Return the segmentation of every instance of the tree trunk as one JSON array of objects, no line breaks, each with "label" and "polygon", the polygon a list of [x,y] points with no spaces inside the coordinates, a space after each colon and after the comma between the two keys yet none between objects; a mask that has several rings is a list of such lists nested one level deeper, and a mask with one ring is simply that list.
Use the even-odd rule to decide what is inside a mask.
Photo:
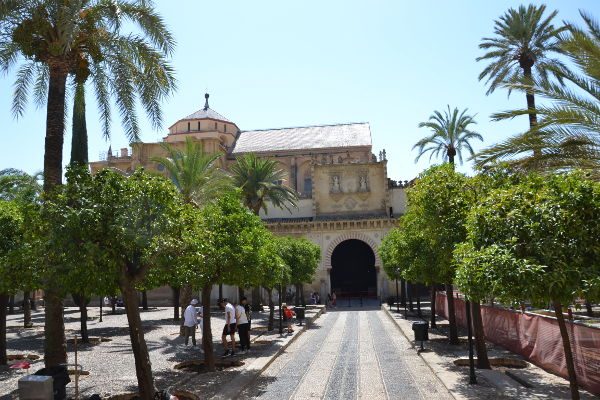
[{"label": "tree trunk", "polygon": [[294,299],[295,297],[295,302],[294,304],[297,308],[300,304],[300,286],[302,285],[296,284],[295,287],[295,294]]},{"label": "tree trunk", "polygon": [[37,311],[36,300],[36,292],[35,290],[31,292],[30,303],[32,312],[33,311]]},{"label": "tree trunk", "polygon": [[449,338],[450,344],[455,344],[453,345],[459,344],[457,328],[455,314],[455,306],[454,299],[453,288],[451,284],[446,284],[445,286],[448,309],[449,333]]},{"label": "tree trunk", "polygon": [[241,303],[241,300],[244,296],[245,298],[244,288],[242,287],[238,287],[238,299],[239,301],[237,302]]},{"label": "tree trunk", "polygon": [[420,296],[420,286],[417,286],[417,294],[416,298],[417,308],[417,315],[418,317],[422,317],[421,305]]},{"label": "tree trunk", "polygon": [[471,310],[473,323],[473,327],[475,336],[475,343],[477,355],[477,368],[482,369],[492,369],[488,358],[484,332],[482,319],[481,314],[481,309],[479,301],[471,301]]},{"label": "tree trunk", "polygon": [[[181,316],[185,315],[184,314],[185,308],[189,305],[192,298],[192,290],[191,285],[185,284],[181,287],[180,294],[180,302]],[[180,336],[184,336],[184,318],[181,318],[180,329]]]},{"label": "tree trunk", "polygon": [[122,277],[120,284],[123,295],[125,309],[127,316],[131,343],[134,356],[139,395],[141,400],[152,400],[156,391],[154,385],[150,360],[142,326],[139,309],[139,300],[137,291],[129,281],[127,277]]},{"label": "tree trunk", "polygon": [[23,300],[24,322],[24,327],[27,328],[32,326],[31,313],[30,292],[28,291],[24,291],[23,294]]},{"label": "tree trunk", "polygon": [[223,299],[224,298],[223,295],[223,284],[219,284],[218,287],[218,293],[219,299]]},{"label": "tree trunk", "polygon": [[172,288],[173,298],[173,317],[174,321],[179,321],[180,317],[179,308],[180,288],[178,287],[173,287],[172,285],[171,290]]},{"label": "tree trunk", "polygon": [[[49,78],[44,156],[44,183],[43,188],[46,196],[51,195],[54,187],[62,183],[62,169],[65,120],[65,97],[66,82],[69,66],[64,64],[50,63],[49,68]],[[45,354],[44,358],[46,367],[57,366],[67,361],[62,298],[51,274],[49,274],[50,278],[45,287],[45,320],[44,329],[45,339],[44,350]]]},{"label": "tree trunk", "polygon": [[435,328],[437,327],[436,322],[436,287],[434,283],[432,286],[431,284],[431,295],[430,314],[431,312],[430,318],[430,322],[431,328]]},{"label": "tree trunk", "polygon": [[14,295],[10,295],[8,305],[8,313],[12,315],[13,313],[14,315],[14,301],[15,297]]},{"label": "tree trunk", "polygon": [[112,315],[115,315],[116,313],[116,298],[112,297],[111,298],[111,311]]},{"label": "tree trunk", "polygon": [[263,311],[262,302],[260,296],[260,287],[254,287],[252,290],[252,302],[251,307],[252,311]]},{"label": "tree trunk", "polygon": [[413,300],[413,288],[412,283],[408,282],[406,282],[407,291],[408,299],[409,310],[412,312],[414,311]]},{"label": "tree trunk", "polygon": [[142,296],[142,308],[145,312],[146,311],[150,308],[148,308],[147,291],[145,290],[144,290],[141,292]]},{"label": "tree trunk", "polygon": [[88,140],[85,111],[86,113],[85,94],[85,81],[81,82],[77,82],[75,92],[73,103],[72,126],[71,158],[69,162],[85,165],[88,163]]},{"label": "tree trunk", "polygon": [[7,308],[9,297],[9,295],[5,294],[0,294],[0,365],[7,365],[7,342],[6,337],[7,315]]},{"label": "tree trunk", "polygon": [[401,288],[400,295],[400,305],[404,307],[406,304],[406,282],[404,279],[400,279],[400,284]]},{"label": "tree trunk", "polygon": [[267,330],[271,332],[274,328],[274,305],[272,297],[272,289],[267,289],[268,296],[269,312],[268,326]]},{"label": "tree trunk", "polygon": [[208,371],[215,371],[215,360],[211,327],[211,297],[212,285],[207,283],[202,289],[203,322],[203,326],[202,341],[204,353],[205,367]]},{"label": "tree trunk", "polygon": [[104,300],[102,296],[100,296],[100,307],[99,322],[103,322],[103,304]]},{"label": "tree trunk", "polygon": [[592,305],[590,301],[586,301],[585,305],[586,309],[586,312],[587,316],[592,317],[594,316],[593,311]]},{"label": "tree trunk", "polygon": [[[526,98],[528,111],[530,111],[529,116],[529,124],[531,129],[537,125],[537,115],[535,111],[536,110],[534,94],[532,90],[526,90]],[[524,66],[523,69],[524,76],[527,84],[533,84],[532,73],[532,66]]]},{"label": "tree trunk", "polygon": [[300,303],[302,307],[306,307],[305,297],[304,295],[303,284],[299,284],[300,296]]},{"label": "tree trunk", "polygon": [[73,302],[79,307],[80,313],[80,327],[81,341],[84,343],[89,343],[89,339],[87,325],[87,307],[88,302],[83,295],[79,294],[72,294]]},{"label": "tree trunk", "polygon": [[64,328],[63,299],[57,290],[52,287],[48,286],[45,291],[44,299],[45,307],[44,331],[45,335],[44,350],[44,357],[45,367],[49,367],[58,366],[67,362],[66,345],[66,341]]},{"label": "tree trunk", "polygon": [[562,305],[557,301],[553,301],[553,306],[558,323],[562,340],[565,357],[568,373],[572,400],[579,400],[579,396],[577,378],[573,358],[570,341],[567,329],[562,310]]}]

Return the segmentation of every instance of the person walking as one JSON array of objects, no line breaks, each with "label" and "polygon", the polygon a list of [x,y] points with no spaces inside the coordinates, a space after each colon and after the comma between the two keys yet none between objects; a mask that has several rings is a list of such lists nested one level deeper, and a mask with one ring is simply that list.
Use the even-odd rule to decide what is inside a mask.
[{"label": "person walking", "polygon": [[[225,298],[220,300],[220,306],[224,308],[225,312],[225,325],[223,329],[222,336],[222,341],[224,349],[223,357],[235,355],[235,343],[236,321],[236,314],[234,306]],[[229,349],[229,345],[227,339],[228,334],[230,336],[231,342],[231,350]]]},{"label": "person walking", "polygon": [[188,346],[189,337],[192,336],[192,345],[196,347],[196,338],[197,316],[196,306],[198,303],[198,299],[192,299],[187,307],[184,312],[184,325],[185,345]]},{"label": "person walking", "polygon": [[292,333],[294,332],[292,328],[292,320],[295,315],[295,312],[288,307],[286,303],[283,303],[282,306],[283,310],[283,314],[284,320],[287,324],[287,331],[288,333]]},{"label": "person walking", "polygon": [[249,324],[246,313],[243,303],[247,298],[243,297],[240,304],[236,306],[236,321],[240,343],[240,354],[243,354],[247,353],[249,345],[249,335],[248,328]]}]

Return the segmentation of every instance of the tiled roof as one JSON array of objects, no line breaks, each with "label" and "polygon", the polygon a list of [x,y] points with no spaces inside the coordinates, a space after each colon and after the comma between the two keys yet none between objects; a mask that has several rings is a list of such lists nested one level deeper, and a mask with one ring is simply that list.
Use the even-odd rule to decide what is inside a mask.
[{"label": "tiled roof", "polygon": [[242,131],[239,135],[232,153],[237,154],[256,152],[284,151],[355,147],[364,146],[371,146],[371,136],[369,123],[349,123],[344,124],[312,126],[248,131]]},{"label": "tiled roof", "polygon": [[215,111],[209,108],[207,109],[203,108],[189,115],[182,120],[195,119],[213,119],[225,122],[232,122]]}]

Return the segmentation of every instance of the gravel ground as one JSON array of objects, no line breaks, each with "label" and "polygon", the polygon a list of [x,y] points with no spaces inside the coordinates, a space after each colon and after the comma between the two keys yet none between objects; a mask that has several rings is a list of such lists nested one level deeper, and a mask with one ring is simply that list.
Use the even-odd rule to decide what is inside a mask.
[{"label": "gravel ground", "polygon": [[[90,337],[103,337],[111,340],[97,345],[80,345],[78,351],[78,363],[91,374],[80,378],[80,392],[83,398],[97,392],[103,396],[133,391],[137,389],[134,361],[130,343],[126,317],[122,308],[118,309],[119,315],[104,315],[103,322],[98,322],[98,308],[89,308],[88,328]],[[172,308],[153,308],[141,312],[145,335],[157,387],[163,390],[188,373],[173,370],[173,365],[182,361],[201,358],[200,350],[191,346],[185,347],[183,338],[178,335],[180,323],[172,321]],[[33,363],[31,372],[43,367],[43,311],[32,312],[34,327],[30,329],[22,329],[22,314],[8,315],[8,354],[31,354],[41,356],[40,360]],[[224,371],[198,375],[197,387],[206,389],[202,393],[209,397],[217,391],[220,385],[231,379],[235,371]],[[0,399],[15,399],[18,379],[27,372],[4,368],[0,370]],[[79,333],[79,311],[75,308],[65,308],[65,327],[68,340]],[[221,332],[224,322],[222,313],[213,314],[212,322],[213,340],[220,343]],[[265,325],[268,313],[255,313],[253,320],[253,331]],[[69,363],[74,363],[74,345],[68,344]],[[220,344],[214,346],[217,357],[222,353],[222,348]],[[74,394],[74,382],[68,385],[69,393]],[[269,335],[264,335],[260,339],[269,340]],[[200,346],[200,334],[196,335]]]}]

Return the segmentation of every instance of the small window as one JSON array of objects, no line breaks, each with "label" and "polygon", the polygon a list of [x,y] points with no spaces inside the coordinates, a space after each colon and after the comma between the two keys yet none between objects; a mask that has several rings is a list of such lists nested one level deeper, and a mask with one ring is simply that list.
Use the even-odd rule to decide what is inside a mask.
[{"label": "small window", "polygon": [[215,122],[215,130],[217,130],[217,122]]},{"label": "small window", "polygon": [[224,126],[224,132],[227,132],[227,127],[225,123]]},{"label": "small window", "polygon": [[307,195],[311,195],[312,193],[312,179],[310,178],[305,178],[304,181],[304,193]]},{"label": "small window", "polygon": [[198,126],[197,130],[200,131],[201,129],[201,123],[202,122],[198,121]]},{"label": "small window", "polygon": [[188,132],[191,130],[190,126],[190,122],[188,122],[187,127]]}]

